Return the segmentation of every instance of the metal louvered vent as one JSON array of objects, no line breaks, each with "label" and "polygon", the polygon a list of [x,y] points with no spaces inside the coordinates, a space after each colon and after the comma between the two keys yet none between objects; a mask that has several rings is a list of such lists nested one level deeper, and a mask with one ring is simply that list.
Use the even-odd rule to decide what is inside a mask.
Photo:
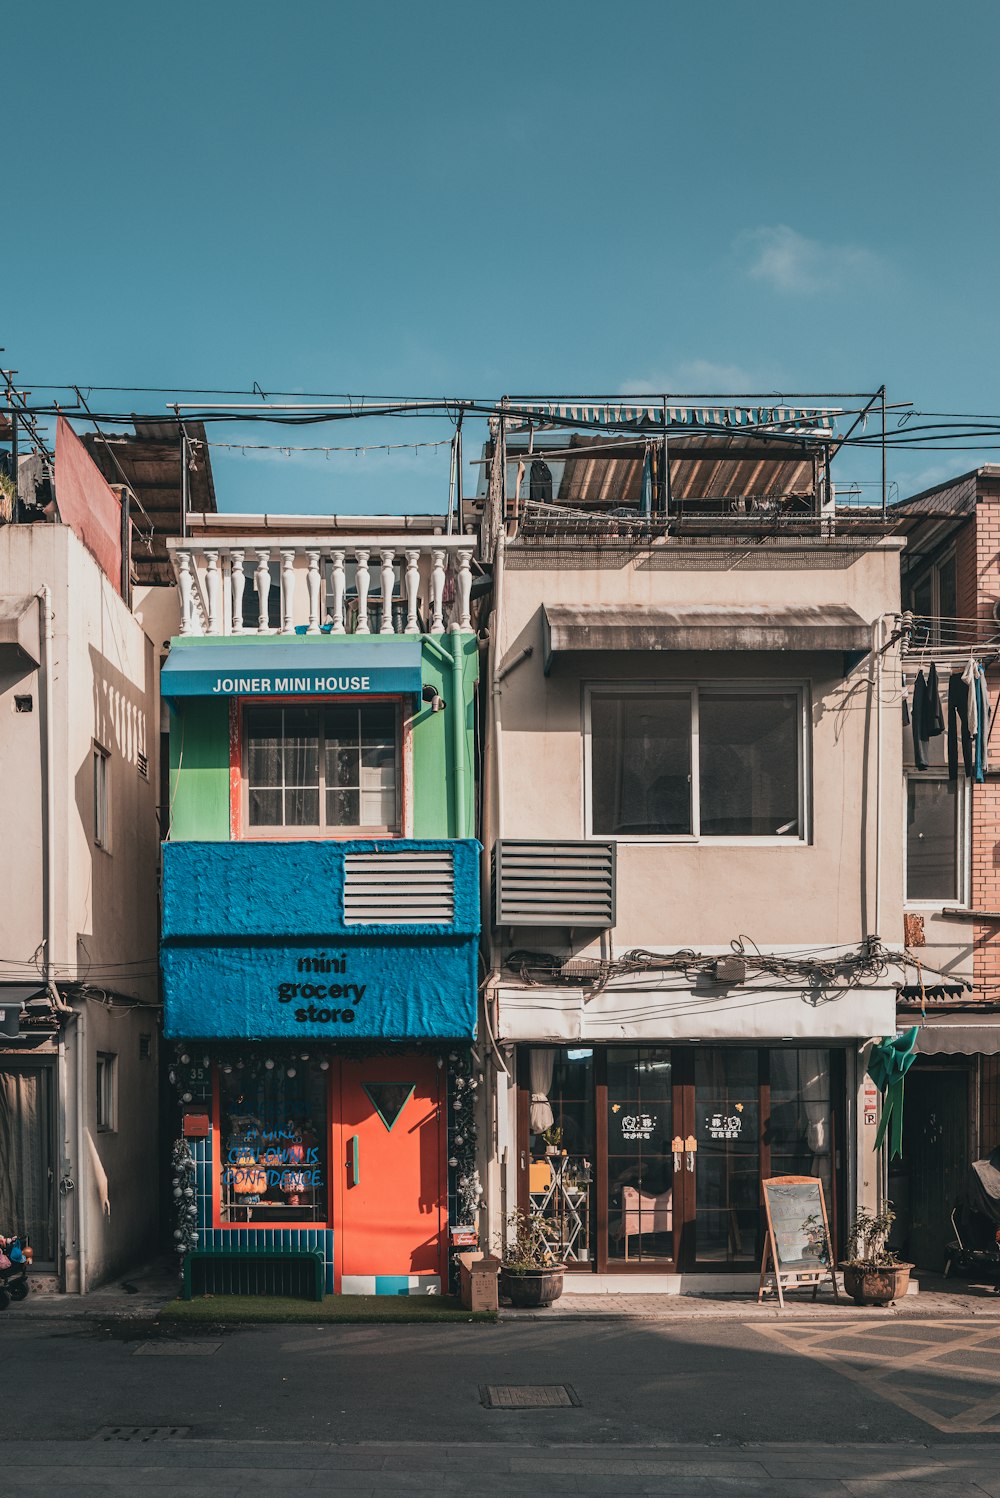
[{"label": "metal louvered vent", "polygon": [[495,844],[494,861],[495,918],[498,926],[526,925],[608,929],[616,922],[615,892],[616,848],[614,842],[568,841],[522,841],[500,840]]},{"label": "metal louvered vent", "polygon": [[409,850],[396,852],[361,852],[345,854],[344,923],[451,923],[454,918],[454,879],[453,856],[450,850]]}]

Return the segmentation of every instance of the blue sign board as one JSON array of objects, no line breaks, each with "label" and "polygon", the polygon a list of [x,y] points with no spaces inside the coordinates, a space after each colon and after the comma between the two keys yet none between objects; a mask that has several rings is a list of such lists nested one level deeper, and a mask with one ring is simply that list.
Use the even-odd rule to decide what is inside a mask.
[{"label": "blue sign board", "polygon": [[[165,1035],[173,1038],[329,1040],[474,1037],[476,1031],[480,845],[475,841],[396,840],[379,841],[172,843],[164,845],[162,968]],[[349,855],[376,851],[381,855],[447,849],[451,856],[453,889],[451,920],[438,922],[346,921],[344,907],[345,860]]]},{"label": "blue sign board", "polygon": [[282,637],[241,637],[173,640],[161,674],[161,690],[164,697],[207,696],[236,696],[353,695],[419,693],[422,688],[420,637],[363,637],[299,636]]}]

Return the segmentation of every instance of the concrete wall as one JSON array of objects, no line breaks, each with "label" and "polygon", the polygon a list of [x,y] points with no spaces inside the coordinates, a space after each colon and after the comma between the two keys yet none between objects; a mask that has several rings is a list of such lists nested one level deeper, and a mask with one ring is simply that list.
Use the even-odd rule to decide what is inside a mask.
[{"label": "concrete wall", "polygon": [[[51,589],[54,634],[52,723],[55,782],[54,818],[58,849],[52,958],[59,976],[70,979],[117,974],[116,985],[123,993],[151,1001],[156,995],[157,910],[155,877],[158,835],[155,792],[158,758],[158,692],[152,644],[74,534],[66,526],[9,526],[0,530],[0,595],[27,595],[47,583]],[[0,792],[0,827],[5,847],[19,849],[21,866],[0,907],[0,951],[29,957],[42,938],[42,735],[45,711],[40,670],[14,683],[5,678],[0,686],[0,754],[4,770]],[[93,751],[96,741],[109,753],[111,838],[109,852],[95,845]],[[29,715],[14,712],[14,695],[31,693],[34,711]]]},{"label": "concrete wall", "polygon": [[[724,948],[741,932],[764,946],[854,945],[875,929],[875,722],[868,659],[844,676],[842,657],[822,654],[743,653],[582,655],[564,663],[558,656],[547,679],[543,674],[542,603],[647,605],[722,602],[770,609],[774,604],[848,604],[869,623],[899,607],[899,545],[891,542],[862,549],[822,542],[775,554],[764,544],[722,561],[718,547],[673,541],[661,552],[597,567],[592,551],[546,566],[544,555],[521,567],[516,552],[508,552],[497,646],[501,670],[530,645],[534,654],[510,673],[502,683],[500,769],[503,782],[503,825],[492,830],[510,838],[582,838],[586,832],[583,715],[586,682],[751,680],[802,685],[809,704],[808,837],[776,846],[712,838],[697,844],[618,841],[618,924],[610,936],[577,939],[574,950],[621,952],[635,946]],[[901,942],[902,834],[899,703],[883,710],[880,937],[893,946]],[[546,948],[560,933],[527,929],[512,933],[512,945]],[[885,681],[899,671],[894,652],[884,658]]]},{"label": "concrete wall", "polygon": [[[47,718],[51,725],[55,797],[51,811],[55,845],[51,957],[57,981],[71,999],[77,1017],[64,1020],[66,1059],[62,1090],[67,1105],[59,1121],[59,1166],[73,1181],[61,1251],[67,1288],[89,1288],[147,1252],[157,1221],[157,993],[157,872],[158,676],[153,645],[88,552],[69,529],[58,524],[0,528],[0,595],[29,595],[48,584],[53,618],[51,702],[45,703],[42,670],[0,680],[0,844],[7,854],[4,898],[0,905],[0,957],[20,963],[44,959],[44,734]],[[118,1053],[119,1128],[112,1134],[96,1131],[96,1054],[100,1050]],[[107,850],[95,843],[93,750],[96,742],[108,753],[110,836]],[[14,695],[31,695],[32,712],[15,712]],[[150,1059],[139,1060],[139,1033],[150,1035]]]}]

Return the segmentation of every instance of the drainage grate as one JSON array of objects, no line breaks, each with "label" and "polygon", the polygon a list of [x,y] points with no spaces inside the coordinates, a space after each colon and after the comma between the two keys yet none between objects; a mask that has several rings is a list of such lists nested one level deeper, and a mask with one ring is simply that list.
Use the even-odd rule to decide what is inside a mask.
[{"label": "drainage grate", "polygon": [[480,1386],[481,1402],[485,1408],[506,1409],[545,1409],[581,1406],[582,1402],[573,1387],[568,1385],[516,1386],[494,1385]]},{"label": "drainage grate", "polygon": [[190,1433],[191,1426],[143,1426],[122,1425],[105,1427],[97,1432],[93,1439],[106,1442],[133,1442],[140,1443],[156,1441],[167,1441],[182,1438]]},{"label": "drainage grate", "polygon": [[217,1352],[221,1346],[222,1342],[166,1340],[152,1340],[141,1343],[134,1348],[133,1355],[159,1356],[184,1356],[197,1355],[206,1356]]}]

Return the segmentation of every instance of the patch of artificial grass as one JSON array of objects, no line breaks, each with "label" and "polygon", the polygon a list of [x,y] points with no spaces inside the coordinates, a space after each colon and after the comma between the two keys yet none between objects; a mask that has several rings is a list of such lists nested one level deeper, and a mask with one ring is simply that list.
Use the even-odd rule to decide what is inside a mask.
[{"label": "patch of artificial grass", "polygon": [[220,1295],[197,1297],[189,1301],[177,1298],[160,1311],[160,1322],[230,1324],[306,1322],[316,1324],[336,1322],[342,1323],[496,1322],[497,1314],[492,1311],[470,1311],[461,1307],[457,1297],[419,1295],[403,1296],[350,1295],[326,1296],[321,1303],[281,1296]]}]

